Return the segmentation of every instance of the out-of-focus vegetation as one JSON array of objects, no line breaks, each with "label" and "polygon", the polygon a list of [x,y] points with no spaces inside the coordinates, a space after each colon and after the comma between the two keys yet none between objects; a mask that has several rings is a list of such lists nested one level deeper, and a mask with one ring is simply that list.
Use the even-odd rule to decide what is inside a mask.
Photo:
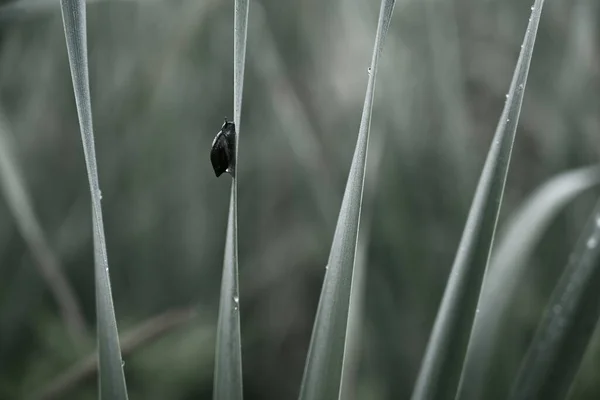
[{"label": "out-of-focus vegetation", "polygon": [[[115,307],[122,339],[130,399],[188,399],[211,398],[215,333],[230,184],[227,177],[215,179],[208,156],[211,142],[225,115],[232,117],[233,1],[155,1],[94,1],[88,5],[88,41],[92,103],[108,253]],[[379,171],[369,206],[369,241],[366,245],[366,287],[356,399],[404,399],[410,395],[459,240],[479,173],[502,109],[532,4],[516,0],[398,1],[380,65],[371,132],[372,141],[384,141],[378,155]],[[293,399],[297,397],[317,302],[358,128],[379,3],[355,0],[326,2],[264,0],[251,2],[239,162],[239,254],[244,390],[247,399]],[[22,0],[0,8],[0,98],[2,154],[13,172],[0,197],[0,399],[20,399],[56,384],[73,364],[77,375],[87,367],[80,363],[94,349],[95,319],[92,237],[88,186],[59,6],[49,1]],[[547,1],[539,31],[500,217],[500,227],[529,193],[558,172],[598,162],[600,151],[600,35],[597,30],[600,5],[593,0]],[[593,189],[573,203],[551,225],[530,261],[504,329],[503,350],[495,359],[486,399],[505,398],[552,290],[600,191]],[[50,258],[64,273],[85,321],[85,333],[68,328],[44,271]],[[590,354],[578,378],[577,399],[600,396],[594,354]],[[97,397],[94,374],[88,371],[58,398],[91,399]],[[169,327],[162,337],[139,344],[159,327]],[[29,200],[34,214],[22,216]],[[21,183],[25,194],[13,201]]]}]

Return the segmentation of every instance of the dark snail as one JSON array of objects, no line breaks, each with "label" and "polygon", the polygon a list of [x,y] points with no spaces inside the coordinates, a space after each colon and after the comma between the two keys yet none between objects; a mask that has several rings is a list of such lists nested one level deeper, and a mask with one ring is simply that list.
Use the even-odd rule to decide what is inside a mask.
[{"label": "dark snail", "polygon": [[212,165],[216,175],[218,177],[225,172],[227,172],[234,176],[235,171],[236,131],[234,122],[228,122],[226,118],[221,130],[217,134],[213,141],[210,156]]}]

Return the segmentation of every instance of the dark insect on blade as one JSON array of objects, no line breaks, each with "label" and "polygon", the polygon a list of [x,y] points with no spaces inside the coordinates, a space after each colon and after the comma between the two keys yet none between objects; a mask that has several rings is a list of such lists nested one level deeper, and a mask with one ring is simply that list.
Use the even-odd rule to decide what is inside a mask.
[{"label": "dark insect on blade", "polygon": [[229,159],[227,145],[227,141],[224,135],[220,132],[215,139],[213,143],[210,156],[212,165],[215,173],[217,177],[227,170],[229,163]]},{"label": "dark insect on blade", "polygon": [[225,122],[221,129],[216,136],[213,142],[211,150],[211,162],[217,178],[225,172],[229,172],[233,176],[235,168],[235,135],[236,137],[235,125],[231,122]]}]

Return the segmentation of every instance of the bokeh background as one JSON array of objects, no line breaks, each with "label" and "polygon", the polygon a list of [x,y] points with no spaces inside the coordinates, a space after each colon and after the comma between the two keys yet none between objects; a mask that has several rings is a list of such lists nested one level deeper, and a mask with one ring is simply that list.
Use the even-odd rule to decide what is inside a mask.
[{"label": "bokeh background", "polygon": [[[123,0],[88,2],[88,38],[91,93],[112,287],[120,332],[127,337],[124,367],[131,399],[210,399],[218,304],[230,183],[228,175],[216,180],[209,161],[209,147],[225,116],[232,118],[233,48],[233,0]],[[372,124],[361,241],[366,273],[359,360],[352,398],[359,399],[406,399],[410,395],[462,231],[474,189],[503,106],[529,16],[532,0],[398,0],[378,75]],[[250,7],[247,56],[239,156],[239,240],[244,389],[247,399],[296,399],[325,266],[358,130],[379,9],[378,1],[350,0],[252,0]],[[94,350],[95,318],[92,237],[89,192],[58,0],[21,0],[0,6],[0,179],[0,399],[21,399],[54,387],[60,399],[97,399],[95,374],[84,359]],[[560,172],[596,163],[600,154],[600,3],[594,0],[548,0],[542,17],[500,218],[500,229],[533,189]],[[556,219],[536,250],[510,312],[510,321],[486,399],[504,398],[551,291],[600,190],[590,190]],[[43,272],[57,265],[81,312],[84,330],[69,329],[53,292],[61,277]],[[600,397],[600,353],[579,376],[579,399]]]}]

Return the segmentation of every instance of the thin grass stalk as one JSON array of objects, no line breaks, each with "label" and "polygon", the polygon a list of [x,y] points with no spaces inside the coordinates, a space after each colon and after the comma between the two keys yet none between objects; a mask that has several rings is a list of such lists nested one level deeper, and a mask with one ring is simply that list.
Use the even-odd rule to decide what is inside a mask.
[{"label": "thin grass stalk", "polygon": [[425,8],[425,12],[431,58],[433,80],[436,93],[439,99],[438,104],[441,109],[441,115],[444,127],[444,133],[441,145],[449,151],[451,158],[457,161],[458,182],[453,182],[453,187],[457,187],[457,192],[463,197],[465,202],[468,201],[468,191],[464,189],[469,181],[473,174],[473,157],[468,144],[471,130],[466,98],[464,91],[465,87],[465,80],[462,74],[460,47],[458,32],[458,26],[455,15],[455,3],[442,0],[427,0],[422,3]]},{"label": "thin grass stalk", "polygon": [[362,212],[362,221],[356,253],[354,270],[352,280],[344,359],[342,367],[340,398],[346,400],[355,399],[358,385],[358,370],[362,348],[361,343],[363,334],[364,312],[364,302],[366,291],[366,286],[368,259],[368,249],[371,237],[373,214],[372,208],[375,198],[376,189],[379,182],[381,162],[385,148],[386,138],[383,131],[381,137],[373,136],[369,151],[367,175],[365,183],[364,202],[365,206]]},{"label": "thin grass stalk", "polygon": [[341,385],[342,368],[345,355],[345,343],[349,311],[351,288],[359,229],[359,225],[363,193],[367,152],[375,83],[379,60],[390,23],[395,3],[393,0],[382,0],[371,65],[368,71],[369,76],[357,142],[341,207],[331,249],[306,362],[300,393],[300,400],[327,400],[339,398]]},{"label": "thin grass stalk", "polygon": [[503,111],[479,181],[451,272],[435,322],[412,396],[412,400],[446,399],[454,397],[456,391],[470,331],[472,326],[483,280],[489,260],[512,152],[513,145],[519,118],[541,11],[544,0],[536,0],[532,9],[532,13]]},{"label": "thin grass stalk", "polygon": [[[331,199],[336,197],[333,191],[334,186],[331,170],[324,164],[325,157],[303,103],[300,99],[294,85],[286,74],[285,67],[275,43],[274,36],[266,21],[264,8],[258,2],[253,10],[253,17],[257,22],[253,25],[255,30],[251,32],[261,44],[261,51],[251,53],[250,57],[256,70],[261,76],[265,84],[275,89],[267,91],[270,98],[274,114],[283,128],[281,132],[287,140],[295,158],[305,171],[304,176],[324,221],[333,224],[337,207]],[[292,125],[295,129],[284,129]]]},{"label": "thin grass stalk", "polygon": [[234,24],[234,121],[237,133],[235,144],[235,168],[232,180],[222,279],[216,345],[213,396],[214,400],[241,400],[243,396],[241,342],[239,303],[238,242],[237,233],[237,189],[238,155],[245,65],[249,0],[235,0]]},{"label": "thin grass stalk", "polygon": [[89,81],[87,46],[86,17],[86,5],[84,0],[61,0],[61,8],[69,60],[80,128],[82,139],[91,195],[94,245],[95,279],[99,364],[99,398],[103,400],[127,400],[127,393],[115,315],[111,290],[101,205],[101,194],[98,175],[94,141]]}]

